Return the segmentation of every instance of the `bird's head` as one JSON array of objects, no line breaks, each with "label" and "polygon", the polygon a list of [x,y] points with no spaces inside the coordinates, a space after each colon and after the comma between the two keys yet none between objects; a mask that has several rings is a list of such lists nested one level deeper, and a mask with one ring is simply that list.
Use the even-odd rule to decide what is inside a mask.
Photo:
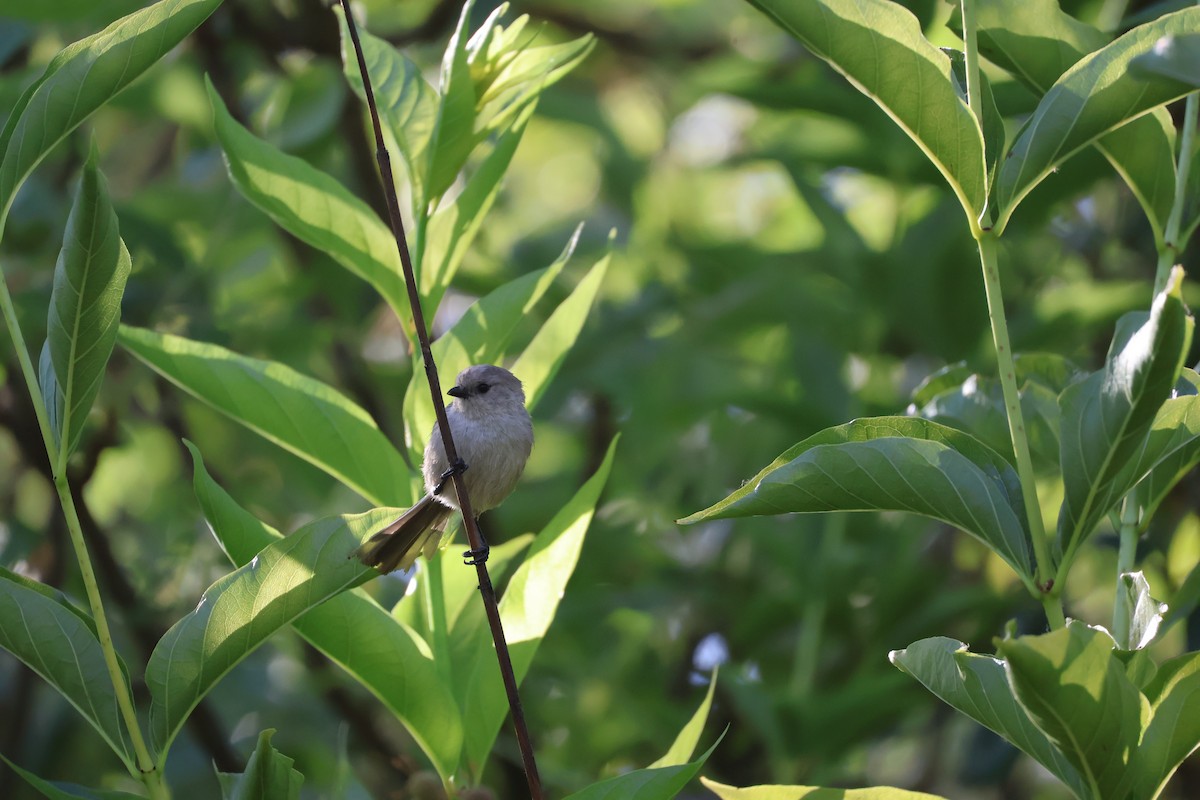
[{"label": "bird's head", "polygon": [[475,412],[493,408],[502,408],[508,406],[524,407],[525,397],[520,380],[506,369],[492,365],[475,365],[464,370],[457,375],[456,384],[446,392],[456,399],[456,403],[465,412]]}]

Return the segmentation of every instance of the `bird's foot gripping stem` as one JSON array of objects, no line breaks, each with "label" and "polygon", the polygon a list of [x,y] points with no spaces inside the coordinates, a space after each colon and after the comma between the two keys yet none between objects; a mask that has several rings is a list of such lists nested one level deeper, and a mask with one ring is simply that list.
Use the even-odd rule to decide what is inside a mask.
[{"label": "bird's foot gripping stem", "polygon": [[434,496],[441,495],[447,483],[456,475],[463,475],[469,466],[459,457],[450,467],[441,474],[439,482],[433,491]]},{"label": "bird's foot gripping stem", "polygon": [[482,530],[480,532],[481,547],[464,551],[464,564],[470,566],[486,563],[490,553],[490,547],[483,535]]}]

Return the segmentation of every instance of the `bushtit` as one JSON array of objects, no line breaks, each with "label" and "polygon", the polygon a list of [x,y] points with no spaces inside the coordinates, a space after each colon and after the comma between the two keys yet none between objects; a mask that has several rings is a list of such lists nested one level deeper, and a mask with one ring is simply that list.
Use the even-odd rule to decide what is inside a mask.
[{"label": "bushtit", "polygon": [[[521,475],[532,448],[533,432],[521,383],[509,370],[493,365],[475,365],[462,371],[448,394],[455,398],[446,409],[465,485],[474,513],[478,514],[497,506],[511,493]],[[452,477],[456,469],[448,463],[439,426],[435,424],[425,449],[422,469],[427,494],[399,518],[360,546],[354,553],[365,565],[377,567],[383,573],[410,567],[422,551],[428,558],[435,553],[452,514],[459,506]],[[468,564],[486,560],[488,547],[485,541],[482,551],[467,551]]]}]

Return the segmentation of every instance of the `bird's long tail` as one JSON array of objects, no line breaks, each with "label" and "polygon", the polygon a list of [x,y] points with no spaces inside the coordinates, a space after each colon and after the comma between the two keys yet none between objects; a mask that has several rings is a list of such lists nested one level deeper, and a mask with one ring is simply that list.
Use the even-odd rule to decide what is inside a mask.
[{"label": "bird's long tail", "polygon": [[374,566],[385,574],[398,569],[407,569],[412,566],[418,554],[424,551],[428,558],[436,549],[452,510],[427,494],[393,523],[371,537],[351,554],[368,566]]}]

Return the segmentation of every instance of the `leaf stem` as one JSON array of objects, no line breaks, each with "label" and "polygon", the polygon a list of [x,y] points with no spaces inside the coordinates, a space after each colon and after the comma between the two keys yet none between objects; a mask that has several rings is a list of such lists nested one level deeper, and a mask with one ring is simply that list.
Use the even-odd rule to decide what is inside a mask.
[{"label": "leaf stem", "polygon": [[1060,588],[1055,586],[1053,565],[1049,539],[1043,522],[1016,378],[1015,365],[1004,313],[995,235],[985,231],[977,240],[984,281],[987,304],[1011,439],[1036,561],[1036,583],[1052,629],[1065,625],[1061,604]]},{"label": "leaf stem", "polygon": [[0,310],[3,314],[34,409],[54,477],[53,482],[62,507],[99,641],[119,709],[133,745],[136,764],[125,763],[131,774],[145,785],[152,800],[165,800],[169,795],[161,774],[144,741],[129,686],[120,667],[93,567],[87,549],[78,515],[49,421],[48,414],[6,281],[0,271]]},{"label": "leaf stem", "polygon": [[1178,260],[1186,245],[1186,237],[1181,241],[1181,224],[1186,202],[1186,193],[1195,141],[1200,93],[1194,92],[1187,96],[1183,118],[1178,157],[1174,201],[1164,229],[1163,240],[1159,247],[1159,255],[1155,279],[1154,295],[1159,294],[1166,286],[1171,268]]},{"label": "leaf stem", "polygon": [[[379,116],[355,21],[348,0],[340,0],[361,75],[376,143],[376,157],[380,170],[391,225],[400,257],[430,393],[448,463],[457,463],[458,456],[445,408],[429,336],[422,309],[412,261],[399,208],[399,203]],[[494,588],[485,561],[475,560],[480,592],[489,624],[521,754],[532,800],[542,800],[544,795],[519,695],[518,687],[502,625]],[[453,481],[470,545],[473,550],[483,549],[483,541],[461,472],[455,471]]]},{"label": "leaf stem", "polygon": [[1130,612],[1127,595],[1123,588],[1122,575],[1133,571],[1136,559],[1136,549],[1138,538],[1138,506],[1135,500],[1134,492],[1130,492],[1123,501],[1119,533],[1119,546],[1116,573],[1116,592],[1114,605],[1113,636],[1119,647],[1129,650]]}]

